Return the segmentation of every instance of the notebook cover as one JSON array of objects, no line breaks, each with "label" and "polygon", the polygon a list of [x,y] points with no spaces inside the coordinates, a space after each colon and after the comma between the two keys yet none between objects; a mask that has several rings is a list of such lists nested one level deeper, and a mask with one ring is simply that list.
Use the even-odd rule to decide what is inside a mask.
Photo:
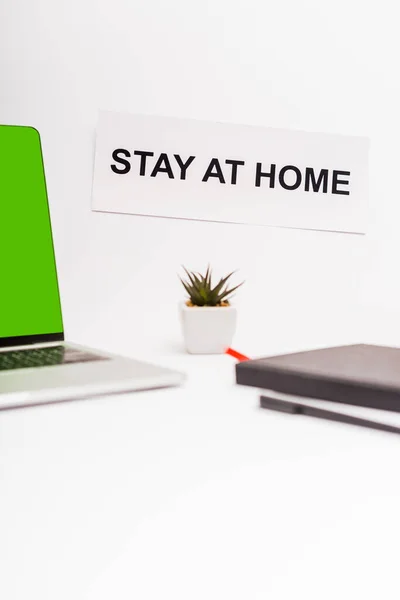
[{"label": "notebook cover", "polygon": [[400,348],[396,348],[362,344],[327,348],[248,361],[236,364],[236,380],[238,384],[268,389],[293,395],[367,407],[400,412]]}]

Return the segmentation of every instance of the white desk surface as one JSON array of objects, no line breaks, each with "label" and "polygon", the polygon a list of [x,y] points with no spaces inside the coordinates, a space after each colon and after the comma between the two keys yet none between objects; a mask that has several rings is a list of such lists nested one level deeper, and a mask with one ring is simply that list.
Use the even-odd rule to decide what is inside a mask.
[{"label": "white desk surface", "polygon": [[400,554],[400,442],[397,436],[323,421],[288,416],[258,409],[258,391],[234,386],[234,361],[228,357],[194,357],[177,355],[162,362],[188,372],[188,383],[182,388],[67,403],[0,413],[0,597],[4,600],[151,600],[354,599],[399,599],[398,561]]}]

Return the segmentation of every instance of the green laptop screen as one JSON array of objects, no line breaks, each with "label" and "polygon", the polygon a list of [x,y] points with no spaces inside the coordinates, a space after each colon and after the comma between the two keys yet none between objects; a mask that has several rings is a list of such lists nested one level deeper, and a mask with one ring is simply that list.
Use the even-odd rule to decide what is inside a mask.
[{"label": "green laptop screen", "polygon": [[42,155],[39,133],[31,127],[0,126],[0,347],[3,338],[61,333],[63,328],[56,269]]}]

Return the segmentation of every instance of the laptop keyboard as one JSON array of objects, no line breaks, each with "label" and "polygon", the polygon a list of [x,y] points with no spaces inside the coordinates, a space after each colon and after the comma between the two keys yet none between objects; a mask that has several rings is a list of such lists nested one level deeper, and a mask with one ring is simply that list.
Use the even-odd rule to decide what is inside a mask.
[{"label": "laptop keyboard", "polygon": [[0,371],[8,370],[61,365],[66,364],[88,362],[102,360],[106,360],[108,358],[63,345],[58,346],[45,347],[26,350],[19,350],[0,352]]}]

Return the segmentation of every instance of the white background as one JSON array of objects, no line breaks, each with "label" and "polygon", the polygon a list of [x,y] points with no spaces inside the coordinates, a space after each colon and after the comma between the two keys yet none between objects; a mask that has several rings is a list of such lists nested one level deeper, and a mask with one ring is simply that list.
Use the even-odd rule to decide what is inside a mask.
[{"label": "white background", "polygon": [[[199,269],[210,259],[221,271],[238,267],[248,282],[236,299],[240,309],[237,349],[254,354],[361,339],[399,344],[398,156],[400,91],[397,3],[338,0],[228,1],[136,0],[2,0],[0,4],[0,121],[36,125],[42,132],[67,331],[77,341],[154,357],[181,351],[175,306],[182,293],[175,274],[181,262]],[[91,598],[141,598],[173,597],[302,598],[398,597],[397,573],[399,484],[397,439],[361,430],[338,429],[337,424],[303,423],[256,413],[254,393],[227,387],[233,372],[228,356],[197,362],[184,356],[181,366],[189,372],[193,393],[163,392],[119,399],[116,411],[110,398],[55,407],[10,412],[0,418],[2,531],[7,530],[9,544],[1,543],[4,598],[84,598],[84,587],[95,581]],[[90,213],[90,199],[97,108],[367,136],[371,137],[371,230],[366,237]],[[211,395],[209,378],[217,379]],[[203,566],[208,577],[198,578]]]},{"label": "white background", "polygon": [[[117,349],[163,355],[180,343],[175,306],[182,293],[175,275],[181,263],[200,269],[210,260],[220,271],[237,268],[248,283],[236,299],[242,314],[235,344],[244,352],[257,353],[339,342],[363,337],[367,329],[374,339],[396,342],[400,339],[397,310],[399,302],[398,159],[400,81],[397,75],[399,46],[395,2],[363,2],[354,0],[258,2],[163,0],[72,0],[67,3],[56,0],[3,0],[0,9],[0,106],[1,122],[36,125],[42,134],[68,337]],[[99,107],[103,109],[366,136],[371,138],[370,166],[371,207],[368,237],[176,221],[91,213],[90,207],[95,129]],[[387,318],[382,313],[384,308],[391,310]]]}]

